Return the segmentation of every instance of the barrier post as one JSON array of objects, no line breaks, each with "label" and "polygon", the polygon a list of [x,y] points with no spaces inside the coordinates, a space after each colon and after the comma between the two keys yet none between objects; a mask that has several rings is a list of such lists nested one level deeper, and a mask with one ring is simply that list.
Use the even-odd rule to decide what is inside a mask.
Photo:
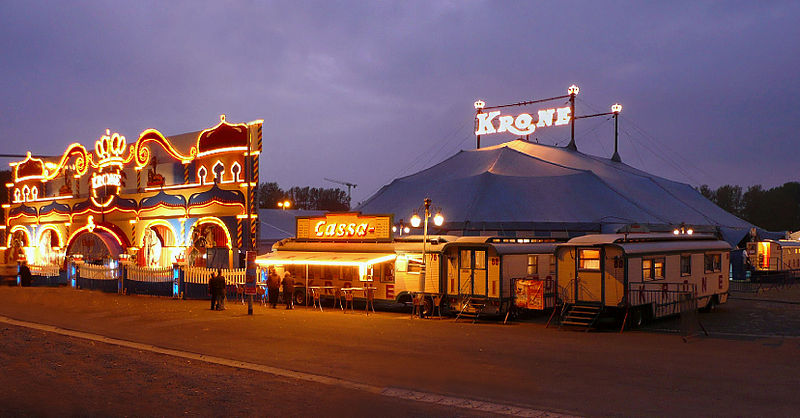
[{"label": "barrier post", "polygon": [[127,277],[127,269],[126,269],[124,264],[122,263],[118,263],[118,269],[117,273],[118,279],[118,294],[124,294],[124,284],[125,280]]},{"label": "barrier post", "polygon": [[186,297],[186,291],[185,272],[184,265],[181,265],[181,263],[178,263],[179,275],[179,289],[181,290],[179,295],[181,299],[185,299]]},{"label": "barrier post", "polygon": [[248,315],[253,315],[253,296],[256,292],[257,267],[255,263],[256,253],[255,251],[246,251],[246,257],[247,263],[245,273],[245,294],[248,295]]},{"label": "barrier post", "polygon": [[181,270],[178,263],[173,263],[173,298],[178,298],[180,295],[180,275]]},{"label": "barrier post", "polygon": [[69,278],[70,286],[74,289],[76,288],[77,284],[77,267],[75,263],[71,261],[70,261],[68,266]]}]

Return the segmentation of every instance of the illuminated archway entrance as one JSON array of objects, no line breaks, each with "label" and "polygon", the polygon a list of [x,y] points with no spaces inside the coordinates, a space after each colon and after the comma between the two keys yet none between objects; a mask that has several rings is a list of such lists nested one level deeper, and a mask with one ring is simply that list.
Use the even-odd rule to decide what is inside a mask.
[{"label": "illuminated archway entrance", "polygon": [[218,219],[209,217],[198,220],[192,228],[190,237],[191,246],[189,254],[189,264],[193,266],[215,268],[229,268],[232,244],[230,239],[230,235],[225,224]]},{"label": "illuminated archway entrance", "polygon": [[93,264],[99,264],[108,265],[110,260],[117,260],[123,251],[122,242],[108,230],[96,228],[92,231],[85,229],[73,235],[68,244],[66,254],[67,256],[78,255],[82,255],[85,262]]},{"label": "illuminated archway entrance", "polygon": [[140,266],[153,267],[166,267],[171,266],[174,261],[176,256],[181,250],[176,244],[176,239],[174,231],[172,227],[168,222],[161,220],[157,220],[150,223],[143,233],[141,241],[141,248],[138,253],[137,262]]},{"label": "illuminated archway entrance", "polygon": [[31,246],[32,242],[31,235],[26,226],[18,225],[11,229],[6,244],[8,249],[5,253],[6,258],[5,263],[15,263],[21,256],[28,260],[33,253]]},{"label": "illuminated archway entrance", "polygon": [[38,239],[36,245],[36,257],[35,263],[41,265],[62,265],[64,258],[64,251],[63,244],[60,232],[56,227],[48,225],[43,227],[39,230]]}]

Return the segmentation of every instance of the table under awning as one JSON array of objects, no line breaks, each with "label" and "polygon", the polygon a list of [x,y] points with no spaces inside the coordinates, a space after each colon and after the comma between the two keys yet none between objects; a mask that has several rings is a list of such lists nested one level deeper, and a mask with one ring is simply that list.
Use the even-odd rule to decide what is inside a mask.
[{"label": "table under awning", "polygon": [[363,281],[367,273],[369,266],[384,262],[396,260],[397,255],[394,253],[366,253],[344,252],[324,252],[302,251],[277,251],[256,257],[256,264],[263,266],[288,265],[306,265],[305,285],[308,290],[308,266],[354,266],[359,268],[359,278]]},{"label": "table under awning", "polygon": [[332,266],[354,266],[363,267],[393,260],[398,256],[394,253],[367,253],[345,252],[326,252],[304,251],[277,251],[256,257],[256,263],[263,266],[276,265],[309,265]]}]

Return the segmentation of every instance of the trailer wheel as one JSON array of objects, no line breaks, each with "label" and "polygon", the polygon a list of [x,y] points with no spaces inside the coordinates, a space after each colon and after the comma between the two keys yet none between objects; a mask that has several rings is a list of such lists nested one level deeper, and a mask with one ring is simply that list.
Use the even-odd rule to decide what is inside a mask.
[{"label": "trailer wheel", "polygon": [[707,304],[704,308],[700,309],[703,312],[711,312],[715,311],[718,304],[717,302],[716,295],[715,296],[711,296]]},{"label": "trailer wheel", "polygon": [[305,290],[303,289],[299,289],[294,291],[294,304],[302,306],[306,304],[305,295]]},{"label": "trailer wheel", "polygon": [[630,312],[628,322],[625,328],[634,329],[641,327],[645,322],[644,313],[642,307],[633,308]]}]

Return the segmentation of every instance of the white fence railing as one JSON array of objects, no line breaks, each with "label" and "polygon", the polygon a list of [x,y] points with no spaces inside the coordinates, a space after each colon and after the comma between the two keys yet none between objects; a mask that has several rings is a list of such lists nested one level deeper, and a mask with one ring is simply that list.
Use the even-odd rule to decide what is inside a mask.
[{"label": "white fence railing", "polygon": [[60,269],[58,265],[38,265],[32,264],[28,266],[32,275],[42,276],[47,277],[57,277],[60,273]]},{"label": "white fence railing", "polygon": [[158,267],[152,268],[148,267],[128,266],[126,268],[127,274],[126,279],[141,282],[169,282],[173,281],[173,269],[170,267]]},{"label": "white fence railing", "polygon": [[100,265],[82,264],[79,268],[79,275],[81,278],[97,280],[118,280],[118,269]]},{"label": "white fence railing", "polygon": [[[186,283],[208,284],[210,278],[216,273],[217,269],[212,268],[192,267],[187,267],[185,271],[185,276],[184,278]],[[225,277],[227,285],[245,284],[245,275],[246,269],[221,269],[221,274]]]}]

